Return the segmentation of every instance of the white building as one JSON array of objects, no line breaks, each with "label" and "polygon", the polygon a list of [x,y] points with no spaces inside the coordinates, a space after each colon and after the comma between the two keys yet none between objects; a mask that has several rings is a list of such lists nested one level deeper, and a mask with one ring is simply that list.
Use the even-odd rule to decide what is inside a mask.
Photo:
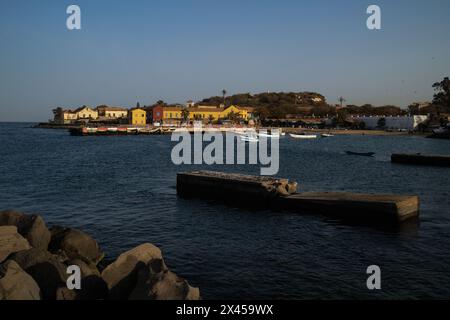
[{"label": "white building", "polygon": [[402,130],[416,130],[419,125],[420,124],[428,120],[429,117],[425,115],[416,115],[412,116],[351,116],[352,119],[364,122],[365,128],[370,129],[377,129],[379,124],[379,120],[383,118],[385,119],[385,125],[384,129]]}]

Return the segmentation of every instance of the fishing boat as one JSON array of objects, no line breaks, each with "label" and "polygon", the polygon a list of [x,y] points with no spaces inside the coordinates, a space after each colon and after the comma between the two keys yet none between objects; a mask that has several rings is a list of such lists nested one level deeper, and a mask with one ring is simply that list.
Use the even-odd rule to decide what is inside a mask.
[{"label": "fishing boat", "polygon": [[304,134],[302,135],[294,134],[290,134],[291,137],[297,139],[316,139],[317,137],[317,135],[308,135]]},{"label": "fishing boat", "polygon": [[432,135],[427,136],[427,138],[447,139],[450,139],[450,123],[447,123],[447,125],[434,130],[433,131]]},{"label": "fishing boat", "polygon": [[358,152],[346,151],[346,154],[348,155],[361,156],[372,157],[376,154],[374,152],[370,152],[364,153]]},{"label": "fishing boat", "polygon": [[270,133],[258,133],[259,138],[260,137],[263,137],[275,139],[279,139],[280,138],[280,134],[278,133],[274,133],[268,134]]}]

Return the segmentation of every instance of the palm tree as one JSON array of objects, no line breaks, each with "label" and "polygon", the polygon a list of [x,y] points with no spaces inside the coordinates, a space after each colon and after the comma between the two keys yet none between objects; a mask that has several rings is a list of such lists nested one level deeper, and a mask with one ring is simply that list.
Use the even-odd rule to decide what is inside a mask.
[{"label": "palm tree", "polygon": [[187,122],[189,119],[190,113],[188,109],[184,109],[181,111],[181,115],[184,122]]},{"label": "palm tree", "polygon": [[343,107],[343,103],[346,102],[346,99],[341,96],[339,98],[340,105],[341,109]]},{"label": "palm tree", "polygon": [[223,99],[223,103],[225,106],[225,100],[227,92],[224,88],[222,91]]}]

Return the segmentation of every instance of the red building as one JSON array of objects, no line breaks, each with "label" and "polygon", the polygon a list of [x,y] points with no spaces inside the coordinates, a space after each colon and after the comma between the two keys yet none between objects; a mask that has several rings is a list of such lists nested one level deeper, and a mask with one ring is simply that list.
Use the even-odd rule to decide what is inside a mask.
[{"label": "red building", "polygon": [[163,115],[164,107],[162,106],[156,106],[152,108],[152,113],[151,111],[152,117],[152,119],[153,123],[157,122],[161,122],[162,119],[163,121]]}]

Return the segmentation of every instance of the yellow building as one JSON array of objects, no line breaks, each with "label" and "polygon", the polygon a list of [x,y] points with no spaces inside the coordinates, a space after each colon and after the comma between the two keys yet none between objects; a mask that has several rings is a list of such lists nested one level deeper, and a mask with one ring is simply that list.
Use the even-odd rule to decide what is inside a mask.
[{"label": "yellow building", "polygon": [[166,120],[181,120],[182,118],[182,112],[183,108],[179,107],[164,107],[163,110],[163,119]]},{"label": "yellow building", "polygon": [[232,106],[229,107],[224,109],[221,113],[220,116],[222,119],[228,117],[231,112],[232,114],[232,112],[236,114],[241,118],[246,121],[249,119],[249,113],[247,109],[245,108],[232,105]]},{"label": "yellow building", "polygon": [[98,111],[86,106],[84,106],[75,110],[74,112],[76,115],[78,120],[83,119],[97,119],[98,117]]},{"label": "yellow building", "polygon": [[222,120],[224,119],[228,119],[231,113],[234,113],[237,117],[247,121],[249,120],[249,111],[245,108],[234,106],[230,106],[226,108],[211,106],[198,106],[189,108],[177,107],[157,107],[153,109],[153,121],[157,122],[162,120],[165,124],[177,124],[183,121],[183,114],[186,109],[189,113],[189,120],[192,121],[196,120],[205,122]]},{"label": "yellow building", "polygon": [[141,126],[146,125],[146,111],[142,109],[138,108],[133,108],[135,109],[131,109],[129,113],[129,123],[133,125],[136,125]]},{"label": "yellow building", "polygon": [[246,121],[249,119],[249,115],[248,111],[244,108],[232,105],[226,108],[208,107],[202,107],[188,108],[191,121],[192,120],[207,120],[212,119],[210,120],[217,121],[223,119],[227,119],[231,113],[234,113],[237,117],[241,118]]}]

